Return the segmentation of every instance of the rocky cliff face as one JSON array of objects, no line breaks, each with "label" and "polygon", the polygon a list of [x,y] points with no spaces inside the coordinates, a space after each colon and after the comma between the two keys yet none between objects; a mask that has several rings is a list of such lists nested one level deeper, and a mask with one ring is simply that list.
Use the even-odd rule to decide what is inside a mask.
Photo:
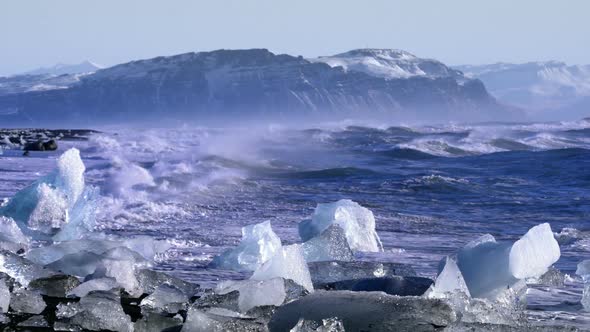
[{"label": "rocky cliff face", "polygon": [[30,90],[0,95],[0,120],[39,123],[89,123],[160,119],[201,119],[213,117],[248,117],[279,118],[368,116],[374,114],[389,116],[411,115],[415,118],[422,116],[459,119],[488,117],[496,119],[498,114],[507,111],[489,95],[480,80],[463,77],[460,72],[448,69],[449,75],[417,75],[402,77],[385,77],[288,55],[276,55],[264,49],[246,50],[222,50],[210,52],[194,53],[136,61],[96,71],[57,89]]}]

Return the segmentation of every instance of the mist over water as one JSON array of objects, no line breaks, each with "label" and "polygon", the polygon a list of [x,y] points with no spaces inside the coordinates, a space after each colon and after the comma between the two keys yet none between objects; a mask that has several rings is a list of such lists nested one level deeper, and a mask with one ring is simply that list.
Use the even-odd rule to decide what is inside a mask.
[{"label": "mist over water", "polygon": [[[54,158],[72,145],[80,149],[87,170],[86,181],[101,188],[98,224],[107,232],[126,236],[144,234],[168,240],[174,248],[161,258],[158,268],[189,280],[213,284],[222,279],[245,277],[239,273],[204,268],[213,256],[238,243],[243,226],[270,220],[275,231],[286,244],[298,241],[297,223],[311,215],[316,204],[349,198],[372,210],[377,220],[377,230],[385,249],[385,253],[366,255],[363,259],[411,263],[423,275],[434,277],[439,260],[480,235],[489,233],[500,239],[517,239],[534,225],[548,221],[557,234],[563,230],[562,255],[556,266],[565,273],[573,275],[577,262],[590,258],[590,174],[590,121],[581,120],[572,122],[459,124],[422,126],[360,125],[350,122],[326,123],[310,126],[269,125],[253,127],[216,128],[192,127],[150,129],[125,127],[104,127],[87,141],[62,143],[59,150],[50,154],[33,153],[25,159],[16,151],[5,150],[0,167],[0,197],[8,197],[54,167]],[[555,306],[544,304],[530,315],[547,320],[559,310],[562,316],[576,311],[580,325],[590,319],[562,301],[579,301],[582,285],[572,284]],[[534,289],[531,302],[554,295]]]}]

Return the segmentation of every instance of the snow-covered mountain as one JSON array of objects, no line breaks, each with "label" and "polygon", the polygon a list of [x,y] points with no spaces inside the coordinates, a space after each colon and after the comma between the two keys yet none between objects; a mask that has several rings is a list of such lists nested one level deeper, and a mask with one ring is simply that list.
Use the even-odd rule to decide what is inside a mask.
[{"label": "snow-covered mountain", "polygon": [[[309,119],[316,117],[330,118],[379,116],[438,121],[446,119],[466,120],[477,119],[495,119],[510,114],[510,110],[495,102],[478,79],[470,79],[434,60],[422,60],[408,56],[408,65],[398,67],[415,74],[402,76],[385,76],[339,67],[333,67],[322,62],[283,54],[278,55],[263,49],[225,50],[177,55],[130,62],[76,77],[78,81],[52,89],[38,89],[0,95],[0,121],[17,121],[93,123],[158,119],[253,118],[286,118]],[[387,52],[392,63],[394,55],[402,52],[381,50],[379,55],[372,50],[376,56],[375,61],[381,61]],[[359,49],[348,54],[362,53]]]},{"label": "snow-covered mountain", "polygon": [[22,74],[23,75],[52,75],[57,76],[67,74],[74,74],[91,73],[103,68],[103,66],[94,63],[90,61],[86,60],[78,64],[57,64],[53,66],[49,67],[44,67],[29,71]]},{"label": "snow-covered mountain", "polygon": [[409,78],[418,76],[432,78],[449,77],[462,80],[463,76],[462,72],[449,68],[438,60],[419,58],[412,54],[403,50],[387,49],[358,49],[331,56],[326,56],[310,59],[309,60],[315,62],[322,62],[334,67],[341,67],[347,71],[363,72],[371,75],[389,79]]},{"label": "snow-covered mountain", "polygon": [[571,107],[590,96],[590,65],[568,65],[562,62],[551,61],[547,62],[532,62],[521,64],[498,63],[487,65],[469,65],[454,67],[464,72],[466,76],[482,80],[490,92],[501,101],[516,105],[536,111],[543,111],[558,110]]}]

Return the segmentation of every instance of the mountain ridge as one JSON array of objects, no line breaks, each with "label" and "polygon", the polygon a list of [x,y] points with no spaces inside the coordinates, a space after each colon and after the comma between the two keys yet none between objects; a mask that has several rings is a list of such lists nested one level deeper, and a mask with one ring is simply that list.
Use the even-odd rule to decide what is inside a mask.
[{"label": "mountain ridge", "polygon": [[510,110],[500,105],[489,95],[481,81],[464,77],[458,72],[440,76],[416,75],[409,77],[383,77],[327,64],[285,54],[275,54],[266,49],[222,50],[182,54],[134,61],[102,69],[90,74],[80,76],[62,89],[31,91],[0,95],[0,114],[9,114],[13,121],[54,121],[95,122],[100,120],[117,121],[132,121],[138,118],[180,118],[203,119],[209,117],[251,117],[272,118],[277,117],[296,118],[316,116],[333,117],[381,115],[414,118],[456,119],[489,117],[496,118],[498,114],[509,115]]}]

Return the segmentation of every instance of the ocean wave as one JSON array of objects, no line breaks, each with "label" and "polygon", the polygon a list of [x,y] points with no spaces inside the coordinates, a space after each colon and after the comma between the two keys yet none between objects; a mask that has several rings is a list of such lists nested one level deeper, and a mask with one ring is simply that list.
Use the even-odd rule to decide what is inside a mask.
[{"label": "ocean wave", "polygon": [[284,177],[294,179],[334,179],[355,177],[366,176],[374,176],[380,173],[367,169],[354,167],[341,167],[339,168],[333,168],[317,170],[307,171],[286,172],[277,175],[277,177]]},{"label": "ocean wave", "polygon": [[394,148],[392,149],[380,151],[377,151],[378,154],[391,158],[396,159],[417,160],[430,159],[435,158],[438,156],[424,152],[417,149],[407,148]]},{"label": "ocean wave", "polygon": [[412,178],[403,182],[404,187],[411,190],[444,191],[465,191],[469,190],[471,185],[470,181],[464,178],[457,178],[435,174],[431,174],[415,178]]}]

